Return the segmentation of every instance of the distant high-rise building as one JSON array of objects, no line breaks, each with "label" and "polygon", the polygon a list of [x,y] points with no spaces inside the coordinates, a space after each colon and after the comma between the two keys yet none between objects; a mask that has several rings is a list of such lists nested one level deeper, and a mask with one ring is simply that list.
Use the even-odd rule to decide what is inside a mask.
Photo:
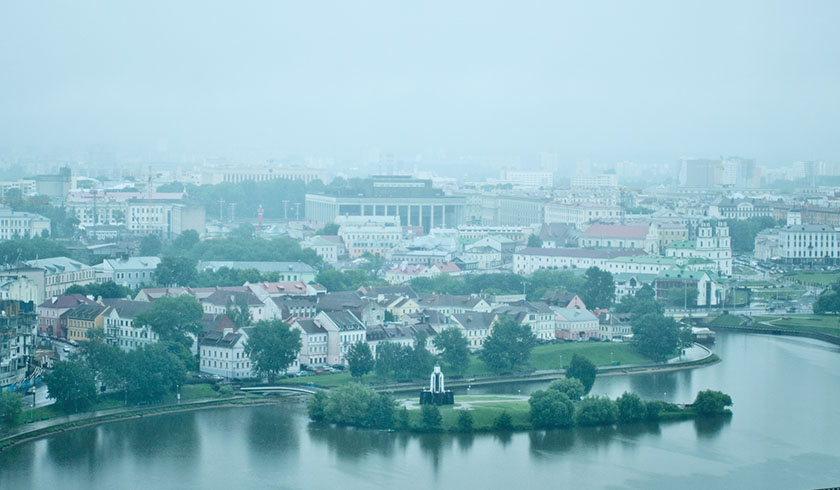
[{"label": "distant high-rise building", "polygon": [[683,158],[681,162],[679,181],[681,187],[707,188],[715,186],[715,168],[718,161],[709,159]]}]

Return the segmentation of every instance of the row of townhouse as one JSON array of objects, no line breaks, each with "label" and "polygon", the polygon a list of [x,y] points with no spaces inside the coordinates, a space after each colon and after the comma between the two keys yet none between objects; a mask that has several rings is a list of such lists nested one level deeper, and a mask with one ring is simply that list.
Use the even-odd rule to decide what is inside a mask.
[{"label": "row of townhouse", "polygon": [[684,257],[674,256],[647,255],[637,250],[602,250],[571,248],[526,248],[521,250],[514,255],[514,272],[520,274],[530,274],[538,270],[584,269],[596,267],[614,274],[658,274],[664,271],[675,267],[686,266],[692,269],[697,270],[715,267],[715,261],[709,258],[689,256]]}]

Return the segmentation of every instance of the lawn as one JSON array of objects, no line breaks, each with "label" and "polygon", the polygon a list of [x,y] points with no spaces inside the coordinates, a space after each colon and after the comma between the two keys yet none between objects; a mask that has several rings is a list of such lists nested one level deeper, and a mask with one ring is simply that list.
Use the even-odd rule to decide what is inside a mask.
[{"label": "lawn", "polygon": [[758,322],[766,322],[775,327],[797,330],[822,333],[831,335],[840,336],[840,317],[834,316],[810,315],[784,316],[781,315],[777,316],[757,316],[753,318],[757,321],[750,326],[761,328],[773,328]]},{"label": "lawn", "polygon": [[806,285],[827,286],[839,280],[840,280],[840,271],[833,272],[799,272],[790,274],[785,276],[789,279]]},{"label": "lawn", "polygon": [[531,364],[534,368],[540,370],[566,368],[574,354],[579,354],[587,358],[597,366],[608,366],[616,362],[623,365],[649,363],[653,361],[638,353],[630,343],[600,342],[569,342],[563,343],[540,345],[534,348],[531,354]]},{"label": "lawn", "polygon": [[[207,383],[189,384],[181,387],[181,402],[201,399],[214,398],[222,396],[217,391],[213,390],[212,385]],[[125,406],[125,394],[122,392],[106,393],[99,396],[94,404],[83,411],[87,412],[104,410],[116,408],[120,408]],[[24,420],[40,420],[45,418],[52,418],[66,416],[75,412],[69,411],[65,411],[54,404],[46,406],[24,411]],[[168,404],[176,402],[176,397],[174,393],[170,393],[159,404]]]},{"label": "lawn", "polygon": [[[473,430],[487,430],[491,429],[496,418],[503,412],[507,412],[511,417],[514,428],[521,429],[530,429],[530,407],[527,401],[516,400],[506,402],[502,401],[489,403],[475,404],[470,411],[473,417]],[[450,407],[439,407],[443,419],[442,426],[443,430],[451,430],[457,428],[457,421],[461,410]],[[422,414],[420,410],[409,410],[409,420],[412,426],[418,427],[422,426]]]}]

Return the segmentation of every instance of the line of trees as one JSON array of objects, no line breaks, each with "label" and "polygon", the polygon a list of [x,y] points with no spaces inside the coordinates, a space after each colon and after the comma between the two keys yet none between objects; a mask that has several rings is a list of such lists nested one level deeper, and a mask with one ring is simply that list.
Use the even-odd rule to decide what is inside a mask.
[{"label": "line of trees", "polygon": [[144,346],[127,353],[114,346],[105,343],[100,334],[84,343],[79,354],[69,360],[56,363],[53,370],[44,376],[49,396],[55,399],[58,406],[67,411],[77,412],[86,409],[96,402],[97,395],[101,390],[124,391],[126,402],[160,402],[166,395],[177,391],[185,382],[188,367],[194,367],[195,359],[183,345],[175,342],[163,342]]}]

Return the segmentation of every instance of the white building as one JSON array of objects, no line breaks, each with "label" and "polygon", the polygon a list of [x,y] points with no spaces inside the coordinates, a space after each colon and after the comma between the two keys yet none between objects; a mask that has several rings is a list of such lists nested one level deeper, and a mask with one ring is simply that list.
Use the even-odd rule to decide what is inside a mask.
[{"label": "white building", "polygon": [[517,186],[541,188],[539,187],[549,188],[553,187],[553,172],[549,171],[536,171],[508,170],[501,170],[501,181]]},{"label": "white building", "polygon": [[327,358],[328,364],[345,364],[347,352],[350,346],[360,341],[366,341],[366,329],[364,323],[350,311],[322,311],[316,315],[314,321],[328,332],[328,345]]},{"label": "white building", "polygon": [[301,335],[301,349],[299,355],[299,364],[305,366],[319,366],[327,364],[328,360],[328,331],[313,319],[298,318],[290,326],[300,331]]},{"label": "white building", "polygon": [[40,281],[43,285],[42,295],[39,299],[55,296],[61,296],[71,285],[84,285],[89,284],[95,281],[95,269],[80,262],[66,257],[56,257],[52,258],[26,261],[25,264],[30,268],[42,271],[41,281],[35,279],[36,283]]},{"label": "white building", "polygon": [[335,220],[339,225],[338,235],[342,240],[347,250],[349,257],[354,258],[360,257],[366,253],[384,255],[399,244],[402,239],[402,230],[398,216],[348,216],[346,217],[339,217]]},{"label": "white building", "polygon": [[44,236],[44,234],[49,235],[51,227],[51,223],[49,219],[37,214],[25,212],[14,211],[10,208],[5,206],[0,206],[0,240],[8,240],[16,238],[27,238]]},{"label": "white building", "polygon": [[250,181],[261,182],[280,179],[289,180],[298,180],[308,184],[316,179],[326,183],[326,172],[322,169],[299,166],[285,166],[272,164],[264,165],[234,165],[214,167],[203,169],[200,175],[200,181],[202,185],[216,185],[224,182],[235,183]]},{"label": "white building", "polygon": [[722,221],[713,226],[708,223],[704,223],[699,226],[697,232],[697,239],[693,241],[674,241],[665,248],[667,257],[692,258],[697,258],[711,260],[714,264],[713,269],[719,273],[727,276],[732,274],[732,262],[731,239],[728,226]]},{"label": "white building", "polygon": [[571,175],[570,182],[572,189],[591,188],[614,187],[618,187],[618,178],[616,174],[600,174],[596,175]]},{"label": "white building", "polygon": [[832,264],[837,263],[840,256],[840,234],[836,228],[824,225],[806,225],[790,225],[783,228],[779,231],[779,240],[778,244],[779,256],[785,263],[827,263]]},{"label": "white building", "polygon": [[[245,329],[237,329],[230,327],[203,333],[198,343],[199,355],[199,367],[201,373],[214,375],[229,379],[246,379],[255,377],[254,371],[251,360],[246,354],[245,347],[248,337]],[[294,372],[300,368],[296,361],[287,371]]]},{"label": "white building", "polygon": [[620,206],[608,205],[596,203],[570,203],[559,201],[554,201],[547,204],[545,208],[545,223],[560,223],[571,224],[579,229],[583,228],[583,224],[594,221],[603,220],[614,220],[622,218],[624,214],[623,210]]},{"label": "white building", "polygon": [[146,257],[132,257],[125,259],[105,259],[101,264],[94,266],[96,270],[95,277],[97,283],[112,281],[120,285],[135,289],[154,284],[154,273],[157,267],[160,262],[160,258],[155,256],[150,256]]},{"label": "white building", "polygon": [[322,258],[327,263],[334,264],[338,262],[338,258],[343,255],[343,244],[340,237],[336,237],[326,238],[322,236],[315,236],[308,239],[301,244],[302,248],[309,248],[314,250],[318,256]]},{"label": "white building", "polygon": [[152,304],[144,301],[135,301],[120,299],[106,299],[102,302],[111,308],[105,313],[104,325],[105,341],[127,352],[146,345],[159,342],[159,335],[147,326],[134,326],[134,320],[136,315],[142,311],[151,308]]}]

